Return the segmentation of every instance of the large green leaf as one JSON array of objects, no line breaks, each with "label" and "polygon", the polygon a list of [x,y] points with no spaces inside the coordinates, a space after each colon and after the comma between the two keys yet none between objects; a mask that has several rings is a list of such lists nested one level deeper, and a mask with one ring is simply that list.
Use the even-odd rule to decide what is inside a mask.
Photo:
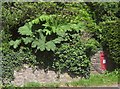
[{"label": "large green leaf", "polygon": [[38,17],[37,19],[33,20],[32,21],[33,24],[38,24],[40,22]]},{"label": "large green leaf", "polygon": [[47,33],[45,34],[47,35],[51,35],[51,31],[50,31],[47,29],[43,29],[43,32]]},{"label": "large green leaf", "polygon": [[64,25],[60,26],[60,30],[61,29],[66,32],[67,31],[71,31],[69,24],[68,25]]},{"label": "large green leaf", "polygon": [[17,48],[18,46],[19,44],[20,46],[21,40],[12,41],[14,40],[12,40],[8,43],[12,46],[14,47],[12,48]]},{"label": "large green leaf", "polygon": [[32,32],[30,28],[26,25],[23,26],[18,29],[18,32],[22,35],[32,36]]},{"label": "large green leaf", "polygon": [[46,14],[42,15],[38,18],[42,21],[46,21],[50,20],[51,16],[52,15],[44,15]]},{"label": "large green leaf", "polygon": [[64,40],[62,37],[59,37],[53,40],[54,43],[59,43]]},{"label": "large green leaf", "polygon": [[45,41],[44,41],[40,39],[36,39],[38,40],[34,40],[32,43],[32,48],[36,48],[37,46],[37,50],[44,51],[45,49]]},{"label": "large green leaf", "polygon": [[61,30],[59,30],[55,33],[58,33],[56,34],[62,37],[66,36],[65,35],[65,31]]},{"label": "large green leaf", "polygon": [[33,40],[33,38],[29,37],[25,37],[27,38],[22,38],[23,42],[26,44],[31,43]]},{"label": "large green leaf", "polygon": [[37,31],[39,34],[39,39],[43,40],[45,43],[46,39],[46,36],[43,35],[42,29],[40,29]]},{"label": "large green leaf", "polygon": [[37,49],[41,49],[39,50],[43,51],[45,50],[45,41],[41,40],[39,40],[39,45],[38,43]]},{"label": "large green leaf", "polygon": [[33,47],[31,48],[35,48],[39,45],[39,41],[38,40],[34,40],[31,45]]},{"label": "large green leaf", "polygon": [[51,26],[53,34],[54,33],[56,33],[56,29],[58,29],[54,26]]},{"label": "large green leaf", "polygon": [[42,24],[42,26],[49,27],[50,27],[50,24],[48,22],[44,24]]},{"label": "large green leaf", "polygon": [[31,29],[33,25],[32,22],[29,22],[24,25],[28,26],[29,29]]},{"label": "large green leaf", "polygon": [[49,52],[51,50],[54,51],[56,47],[56,46],[52,41],[50,41],[46,43],[46,48]]}]

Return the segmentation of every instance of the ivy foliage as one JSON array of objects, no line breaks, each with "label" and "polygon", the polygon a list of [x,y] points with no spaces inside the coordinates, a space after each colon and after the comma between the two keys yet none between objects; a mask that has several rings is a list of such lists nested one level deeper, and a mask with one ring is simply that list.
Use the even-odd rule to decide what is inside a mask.
[{"label": "ivy foliage", "polygon": [[[92,3],[87,3],[87,4],[90,8],[90,10],[93,15],[92,15],[97,24],[99,25],[101,30],[99,34],[101,38],[100,43],[101,41],[101,45],[102,45],[105,52],[108,57],[108,60],[112,62],[113,64],[114,69],[116,65],[116,68],[118,68],[119,62],[119,49],[120,47],[118,47],[119,43],[119,27],[118,29],[119,25],[120,17],[119,11],[120,13],[120,2],[105,2],[107,3],[98,2],[94,3],[90,2]],[[96,8],[98,9],[95,9]]]},{"label": "ivy foliage", "polygon": [[90,12],[88,13],[91,13],[93,18],[98,25],[99,25],[101,30],[99,31],[101,32],[95,31],[99,36],[100,37],[100,41],[99,41],[103,47],[104,50],[106,55],[107,55],[108,59],[109,62],[110,60],[112,64],[108,64],[108,65],[112,65],[113,63],[113,69],[118,68],[119,62],[120,61],[119,58],[120,60],[119,55],[119,49],[120,47],[118,47],[119,43],[119,30],[118,26],[119,27],[120,16],[119,12],[120,14],[120,2],[93,2],[87,3],[86,1],[87,7],[88,5]]},{"label": "ivy foliage", "polygon": [[120,37],[120,30],[119,29],[120,21],[119,20],[117,21],[111,21],[102,23],[103,32],[102,36],[103,34],[102,43],[102,44],[104,48],[104,50],[108,51],[108,55],[110,59],[114,61],[116,64],[117,69],[120,63],[120,56],[119,58],[120,50],[119,52],[120,48],[119,46],[120,42],[120,39],[119,41]]},{"label": "ivy foliage", "polygon": [[[61,61],[57,61],[61,63],[56,63],[56,66],[60,66],[60,68],[62,68],[62,67],[67,69],[67,70],[72,72],[76,74],[79,74],[84,72],[86,71],[83,71],[86,66],[87,68],[88,62],[89,64],[88,57],[87,59],[85,52],[84,54],[85,49],[80,43],[75,45],[63,44],[62,47],[58,50],[59,51],[55,53],[60,55],[59,56],[60,59],[57,59]],[[65,66],[61,66],[62,64]],[[79,46],[80,45],[82,46]]]},{"label": "ivy foliage", "polygon": [[103,2],[105,3],[99,2],[92,2],[88,3],[85,3],[90,7],[89,11],[90,10],[93,15],[92,15],[97,24],[101,22],[113,20],[118,20],[116,19],[120,18],[119,11],[120,13],[120,7],[119,9],[120,3],[118,2]]},{"label": "ivy foliage", "polygon": [[2,66],[2,83],[5,84],[10,84],[11,82],[14,78],[14,70],[17,69],[18,70],[23,67],[21,66],[26,63],[27,64],[31,66],[35,65],[37,63],[35,59],[37,58],[35,56],[31,54],[31,51],[26,48],[21,48],[19,51],[15,52],[12,50],[10,50],[6,47],[10,46],[6,43],[3,43],[2,45],[3,49],[2,50],[2,62],[1,60]]},{"label": "ivy foliage", "polygon": [[[57,48],[55,52],[56,58],[54,63],[54,67],[58,69],[56,70],[60,70],[61,72],[64,71],[69,71],[67,72],[72,73],[76,75],[81,75],[86,78],[89,78],[90,74],[89,76],[90,66],[90,56],[91,56],[96,52],[99,47],[99,43],[96,41],[95,40],[95,39],[89,37],[88,40],[86,37],[86,40],[81,39],[83,34],[79,33],[73,33],[75,34],[67,33],[69,34],[67,38],[68,40],[68,41],[62,44],[61,45],[61,46]],[[88,53],[89,51],[89,55]]]}]

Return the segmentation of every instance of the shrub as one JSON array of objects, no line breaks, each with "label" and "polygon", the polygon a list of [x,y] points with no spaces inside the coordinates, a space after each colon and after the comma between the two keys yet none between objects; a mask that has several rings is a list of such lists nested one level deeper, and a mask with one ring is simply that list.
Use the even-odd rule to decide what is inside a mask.
[{"label": "shrub", "polygon": [[77,43],[79,44],[72,45],[66,44],[62,44],[62,45],[58,50],[58,52],[56,52],[56,56],[57,55],[60,57],[57,59],[55,59],[59,62],[56,62],[56,66],[61,69],[64,70],[62,69],[66,69],[66,70],[75,74],[82,74],[80,75],[85,74],[86,71],[84,70],[88,67],[89,61],[88,57],[87,59],[85,52],[84,54],[85,49],[83,45],[80,44],[82,43]]},{"label": "shrub", "polygon": [[[89,41],[87,40],[83,42],[83,40],[81,40],[81,36],[79,32],[78,34],[72,34],[70,35],[69,33],[68,39],[69,39],[67,43],[64,43],[58,48],[57,49],[55,52],[55,54],[57,57],[57,58],[54,63],[55,68],[59,68],[57,69],[61,71],[66,71],[67,69],[67,71],[76,75],[81,75],[86,78],[90,77],[89,76],[90,70],[89,66],[90,68],[89,62],[90,64],[90,56],[95,53],[95,52],[97,49],[98,44],[97,41],[96,41],[93,39],[89,38]],[[96,44],[97,42],[97,46]]]},{"label": "shrub", "polygon": [[1,46],[2,48],[1,50],[2,54],[2,58],[1,62],[2,66],[2,83],[4,84],[12,82],[10,81],[14,79],[14,75],[13,77],[14,71],[15,69],[22,66],[22,64],[27,63],[31,65],[34,65],[36,63],[35,58],[36,58],[32,53],[31,55],[31,51],[27,48],[21,47],[21,49],[19,50],[15,50],[17,51],[10,49],[10,45],[9,45],[7,40],[9,39],[9,35],[5,34],[3,30],[3,34],[1,34],[5,36],[3,37],[2,38],[2,42]]},{"label": "shrub", "polygon": [[119,47],[120,41],[120,30],[119,29],[120,25],[120,21],[109,21],[111,22],[106,22],[103,24],[103,28],[102,35],[103,36],[102,41],[103,48],[108,51],[108,55],[110,59],[108,60],[113,60],[117,65],[117,67],[120,63],[120,56],[119,58],[120,51],[120,45]]}]

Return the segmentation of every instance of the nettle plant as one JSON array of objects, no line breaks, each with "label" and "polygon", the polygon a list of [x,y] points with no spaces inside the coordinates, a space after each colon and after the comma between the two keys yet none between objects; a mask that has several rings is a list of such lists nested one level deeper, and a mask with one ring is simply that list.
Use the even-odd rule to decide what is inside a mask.
[{"label": "nettle plant", "polygon": [[83,28],[81,28],[83,23],[65,23],[65,22],[62,18],[62,16],[50,15],[42,15],[37,18],[33,20],[32,21],[27,23],[23,26],[18,29],[18,31],[21,36],[22,37],[20,37],[14,41],[12,40],[10,41],[10,45],[14,47],[12,48],[18,48],[20,44],[24,43],[24,45],[31,45],[29,46],[33,48],[37,50],[36,51],[40,50],[41,51],[46,51],[44,50],[51,51],[49,50],[55,51],[57,44],[59,44],[63,41],[67,41],[68,40],[64,39],[67,34],[67,32],[71,32],[74,31],[78,32]]}]

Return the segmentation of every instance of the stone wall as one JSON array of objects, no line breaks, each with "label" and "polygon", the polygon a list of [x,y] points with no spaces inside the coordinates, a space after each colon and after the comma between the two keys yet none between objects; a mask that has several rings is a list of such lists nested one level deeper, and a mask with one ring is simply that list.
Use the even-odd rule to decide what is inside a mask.
[{"label": "stone wall", "polygon": [[77,79],[77,80],[81,78],[81,77],[76,76],[78,77],[72,77],[67,73],[60,74],[60,78],[58,80],[58,74],[54,72],[56,71],[49,70],[46,72],[45,73],[44,69],[35,69],[35,70],[27,65],[23,65],[25,66],[20,70],[18,71],[14,71],[14,76],[15,78],[13,82],[12,80],[12,84],[14,84],[18,86],[21,86],[28,82],[36,82],[45,83],[49,83],[53,82],[51,83],[58,82],[69,82]]},{"label": "stone wall", "polygon": [[101,67],[100,60],[100,52],[102,51],[99,51],[95,53],[91,58],[91,73],[104,73],[103,69],[102,71],[100,67]]},{"label": "stone wall", "polygon": [[[28,82],[36,82],[45,83],[49,83],[53,82],[51,83],[58,82],[69,82],[74,80],[78,80],[82,78],[80,76],[72,77],[75,75],[70,75],[66,72],[65,72],[62,74],[60,74],[60,78],[58,78],[58,74],[54,71],[50,70],[46,71],[45,70],[41,68],[37,68],[37,67],[34,69],[30,67],[27,65],[23,65],[23,68],[22,69],[18,71],[14,71],[14,76],[15,78],[13,82],[12,80],[12,84],[14,84],[18,86],[21,86]],[[91,61],[92,66],[91,67],[91,73],[103,73],[105,72],[101,70],[100,67],[100,58],[99,56],[101,51],[99,51],[94,55],[92,56]]]}]

